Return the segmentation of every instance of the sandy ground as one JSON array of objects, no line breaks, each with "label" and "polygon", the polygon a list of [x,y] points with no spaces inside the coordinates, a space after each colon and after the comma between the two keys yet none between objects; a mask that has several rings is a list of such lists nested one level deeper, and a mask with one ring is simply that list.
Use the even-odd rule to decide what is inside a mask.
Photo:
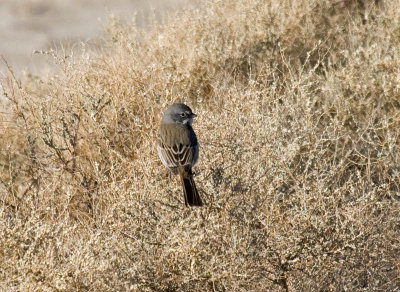
[{"label": "sandy ground", "polygon": [[[149,16],[154,15],[159,18],[166,12],[182,8],[190,4],[191,0],[67,0],[0,0],[0,55],[4,56],[17,75],[27,71],[34,74],[42,74],[51,69],[45,57],[37,54],[31,54],[36,50],[44,50],[56,46],[65,45],[70,46],[81,41],[89,41],[94,39],[101,33],[107,16],[111,13],[118,15],[123,20],[129,21],[136,13],[137,17],[136,24],[145,28],[148,24]],[[0,67],[0,73],[6,69],[2,61]]]}]

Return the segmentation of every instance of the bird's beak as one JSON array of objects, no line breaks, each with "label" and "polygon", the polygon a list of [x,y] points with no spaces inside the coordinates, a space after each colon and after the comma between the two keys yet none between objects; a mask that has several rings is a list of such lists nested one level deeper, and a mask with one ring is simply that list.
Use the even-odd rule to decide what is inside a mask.
[{"label": "bird's beak", "polygon": [[193,118],[197,117],[197,115],[193,113],[191,114],[191,118]]}]

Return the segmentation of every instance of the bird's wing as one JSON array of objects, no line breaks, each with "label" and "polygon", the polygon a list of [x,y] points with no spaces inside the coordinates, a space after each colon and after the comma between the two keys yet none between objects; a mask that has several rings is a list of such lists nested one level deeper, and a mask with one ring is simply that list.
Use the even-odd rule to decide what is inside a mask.
[{"label": "bird's wing", "polygon": [[184,125],[161,125],[158,138],[157,149],[158,153],[164,165],[170,168],[175,168],[179,166],[193,166],[197,159],[198,155],[198,148],[197,139],[192,129]]}]

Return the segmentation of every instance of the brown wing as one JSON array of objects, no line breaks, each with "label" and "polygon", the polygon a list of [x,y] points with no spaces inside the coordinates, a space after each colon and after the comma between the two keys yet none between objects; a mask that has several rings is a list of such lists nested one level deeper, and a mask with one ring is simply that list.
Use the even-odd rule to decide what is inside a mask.
[{"label": "brown wing", "polygon": [[164,124],[160,126],[157,148],[159,156],[164,165],[172,170],[180,166],[192,166],[196,163],[198,156],[198,145],[196,136],[191,126],[179,124]]}]

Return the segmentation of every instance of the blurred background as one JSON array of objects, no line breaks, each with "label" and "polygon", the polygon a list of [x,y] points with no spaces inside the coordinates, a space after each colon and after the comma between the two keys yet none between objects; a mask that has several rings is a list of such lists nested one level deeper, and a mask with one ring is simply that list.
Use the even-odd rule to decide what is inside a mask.
[{"label": "blurred background", "polygon": [[[146,29],[151,25],[152,19],[161,20],[166,13],[189,6],[190,0],[71,0],[67,1],[61,0],[0,0],[0,55],[4,56],[17,75],[27,71],[33,74],[42,74],[47,72],[50,68],[45,56],[32,53],[36,50],[46,50],[50,48],[64,46],[69,47],[82,41],[94,43],[101,34],[108,15],[115,14],[123,21],[131,21],[136,14],[136,24],[140,27]],[[0,72],[4,72],[5,67],[3,63],[0,67]]]}]

